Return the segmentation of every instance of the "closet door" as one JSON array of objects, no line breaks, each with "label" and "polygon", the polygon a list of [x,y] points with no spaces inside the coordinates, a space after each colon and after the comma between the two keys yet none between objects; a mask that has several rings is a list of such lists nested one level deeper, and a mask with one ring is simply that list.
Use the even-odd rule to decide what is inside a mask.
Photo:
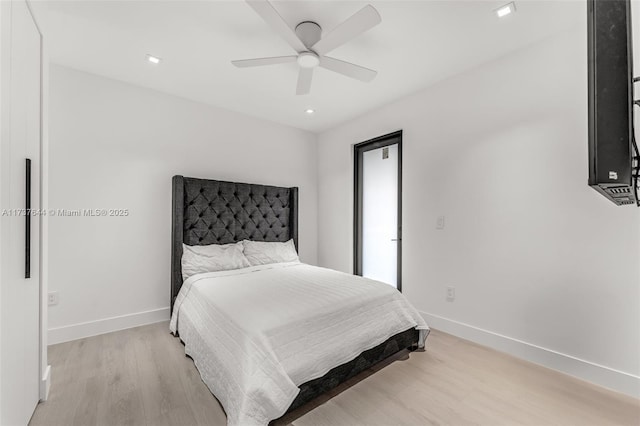
[{"label": "closet door", "polygon": [[[39,400],[40,372],[40,335],[39,216],[25,214],[24,210],[30,201],[32,210],[38,212],[40,196],[39,182],[41,134],[41,37],[25,0],[0,1],[1,36],[2,51],[0,76],[2,80],[0,92],[1,103],[0,199],[2,206],[0,237],[0,412],[0,425],[27,425]],[[26,159],[30,159],[30,179],[26,179],[28,170]],[[30,200],[26,199],[30,189]]]}]

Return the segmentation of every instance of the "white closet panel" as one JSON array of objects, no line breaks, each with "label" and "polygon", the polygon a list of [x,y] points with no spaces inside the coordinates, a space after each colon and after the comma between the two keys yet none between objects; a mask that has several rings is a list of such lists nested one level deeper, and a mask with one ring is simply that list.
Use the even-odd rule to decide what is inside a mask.
[{"label": "white closet panel", "polygon": [[[26,158],[31,159],[31,209],[39,210],[40,190],[41,104],[41,36],[26,2],[22,0],[0,1],[0,40],[1,46],[0,69],[0,136],[0,202],[1,206],[0,229],[0,425],[26,425],[39,401],[40,371],[39,217],[24,214],[26,203]],[[25,278],[26,254],[25,250],[26,242],[25,223],[27,219],[30,223],[30,278]]]}]

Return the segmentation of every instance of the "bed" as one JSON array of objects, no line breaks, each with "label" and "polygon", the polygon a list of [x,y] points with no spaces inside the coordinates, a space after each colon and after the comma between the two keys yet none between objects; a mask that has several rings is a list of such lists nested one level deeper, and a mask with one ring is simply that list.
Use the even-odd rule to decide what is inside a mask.
[{"label": "bed", "polygon": [[181,266],[183,244],[191,246],[223,245],[245,240],[283,243],[291,240],[298,247],[298,189],[173,176],[171,301],[172,315],[170,329],[185,344],[185,352],[194,360],[203,380],[225,409],[229,425],[264,425],[301,406],[399,351],[423,346],[430,328],[400,293],[386,284],[295,261],[245,267],[241,269],[198,274],[183,280]]}]

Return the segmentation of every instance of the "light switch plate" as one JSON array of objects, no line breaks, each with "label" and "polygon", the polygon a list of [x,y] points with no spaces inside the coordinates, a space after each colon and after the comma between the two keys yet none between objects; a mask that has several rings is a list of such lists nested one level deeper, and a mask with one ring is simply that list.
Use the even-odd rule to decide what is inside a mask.
[{"label": "light switch plate", "polygon": [[437,219],[436,225],[436,229],[438,229],[440,230],[445,228],[445,216],[438,216]]}]

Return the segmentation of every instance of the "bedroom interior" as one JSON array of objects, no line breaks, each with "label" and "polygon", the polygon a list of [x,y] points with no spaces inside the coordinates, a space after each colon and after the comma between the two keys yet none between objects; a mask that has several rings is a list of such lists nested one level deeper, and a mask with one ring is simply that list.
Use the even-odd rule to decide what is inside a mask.
[{"label": "bedroom interior", "polygon": [[7,0],[0,3],[0,203],[0,425],[219,425],[640,424],[640,211],[638,201],[638,154],[634,133],[634,64],[640,63],[640,4],[634,0],[498,1],[268,1],[264,0],[76,1]]}]

